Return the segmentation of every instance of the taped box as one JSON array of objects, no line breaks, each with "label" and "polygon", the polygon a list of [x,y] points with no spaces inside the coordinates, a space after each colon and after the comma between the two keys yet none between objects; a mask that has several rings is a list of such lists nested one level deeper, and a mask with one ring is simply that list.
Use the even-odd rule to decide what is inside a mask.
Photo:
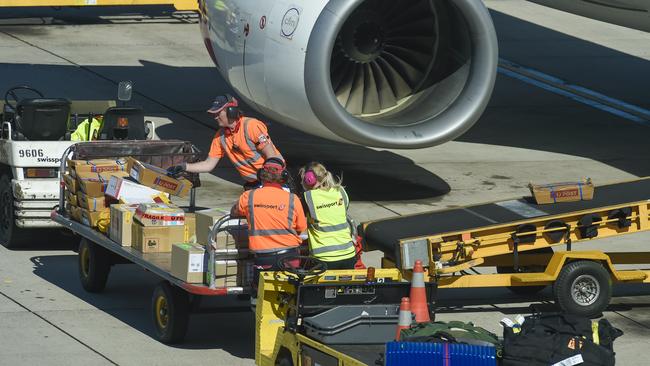
[{"label": "taped box", "polygon": [[130,180],[132,178],[113,175],[110,178],[105,192],[107,196],[117,200],[121,203],[126,204],[157,203],[170,203],[168,194],[140,184]]},{"label": "taped box", "polygon": [[546,184],[540,185],[531,183],[529,186],[531,193],[538,204],[545,204],[585,200],[589,200],[593,199],[594,191],[594,186],[589,177],[580,182],[567,182]]},{"label": "taped box", "polygon": [[110,212],[109,208],[105,208],[99,211],[91,211],[87,209],[80,208],[81,214],[81,218],[80,222],[87,226],[94,228],[97,227],[100,220],[110,219]]},{"label": "taped box", "polygon": [[115,204],[110,206],[111,218],[109,233],[109,238],[122,246],[132,246],[132,232],[133,216],[137,207],[136,205]]},{"label": "taped box", "polygon": [[171,205],[152,203],[139,204],[134,215],[135,220],[144,226],[179,226],[183,227],[185,222],[185,213],[181,208]]},{"label": "taped box", "polygon": [[[225,231],[218,232],[215,238],[217,249],[224,249],[247,248],[248,244],[248,226],[245,219],[232,219],[224,224]],[[209,234],[216,222],[229,212],[222,209],[217,208],[208,210],[196,211],[196,231],[197,243],[207,245]]]},{"label": "taped box", "polygon": [[171,259],[172,263],[171,270],[171,274],[175,277],[187,283],[202,283],[204,279],[204,261],[205,251],[202,245],[191,243],[173,244]]},{"label": "taped box", "polygon": [[78,202],[77,197],[75,193],[68,190],[66,190],[65,193],[65,198],[68,203],[74,206],[78,206]]},{"label": "taped box", "polygon": [[68,160],[67,165],[71,173],[75,175],[79,173],[96,173],[115,172],[122,171],[126,172],[127,164],[126,159],[113,160],[109,159],[96,159],[92,160]]},{"label": "taped box", "polygon": [[[216,287],[230,287],[237,286],[238,274],[238,264],[236,260],[216,260],[213,267],[208,264],[205,279],[205,284],[209,286],[211,276],[214,276]],[[209,263],[209,260],[205,261]]]},{"label": "taped box", "polygon": [[170,252],[173,244],[183,243],[184,235],[184,230],[182,226],[159,226],[145,227],[136,222],[132,223],[132,248],[143,253],[166,252]]},{"label": "taped box", "polygon": [[102,210],[106,208],[106,201],[105,196],[97,197],[91,197],[80,191],[78,191],[76,195],[77,199],[77,205],[82,208],[87,209],[91,211],[98,211]]},{"label": "taped box", "polygon": [[79,186],[79,190],[83,192],[90,197],[100,197],[104,196],[107,186],[111,176],[115,176],[122,177],[127,176],[127,172],[115,172],[97,173],[85,172],[83,173],[78,173],[76,177]]},{"label": "taped box", "polygon": [[67,173],[63,175],[63,179],[67,190],[72,193],[76,193],[79,189],[79,187],[76,178],[71,175],[71,174]]},{"label": "taped box", "polygon": [[130,176],[138,182],[149,187],[180,197],[184,197],[188,195],[192,187],[192,183],[188,180],[184,178],[176,179],[168,176],[166,170],[152,165],[141,162],[132,158],[129,158],[128,164]]}]

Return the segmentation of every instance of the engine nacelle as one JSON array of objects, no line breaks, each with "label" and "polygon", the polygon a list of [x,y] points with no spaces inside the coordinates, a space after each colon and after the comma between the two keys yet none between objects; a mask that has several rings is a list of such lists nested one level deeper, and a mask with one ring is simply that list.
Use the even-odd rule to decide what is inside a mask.
[{"label": "engine nacelle", "polygon": [[498,58],[496,34],[489,14],[480,0],[294,0],[290,3],[282,0],[210,0],[202,5],[202,27],[207,47],[224,78],[246,102],[270,118],[302,131],[329,139],[352,142],[368,146],[391,148],[418,148],[436,145],[458,137],[476,122],[486,107],[494,85]]}]

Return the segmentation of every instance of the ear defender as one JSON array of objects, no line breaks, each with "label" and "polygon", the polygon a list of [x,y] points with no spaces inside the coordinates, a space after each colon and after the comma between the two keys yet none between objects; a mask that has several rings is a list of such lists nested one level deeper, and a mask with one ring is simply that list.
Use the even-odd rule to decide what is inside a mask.
[{"label": "ear defender", "polygon": [[279,158],[275,157],[271,157],[266,160],[262,168],[258,170],[257,174],[257,178],[261,183],[261,170],[265,170],[272,173],[279,174],[284,182],[287,182],[289,178],[289,173],[286,168],[283,160]]},{"label": "ear defender", "polygon": [[238,102],[235,98],[228,94],[226,94],[227,100],[228,98],[228,103],[226,107],[226,114],[228,119],[237,119],[239,118],[241,114],[240,110],[238,106]]},{"label": "ear defender", "polygon": [[315,186],[317,182],[317,178],[315,173],[311,170],[307,170],[304,174],[303,179],[303,184],[307,187],[311,187]]}]

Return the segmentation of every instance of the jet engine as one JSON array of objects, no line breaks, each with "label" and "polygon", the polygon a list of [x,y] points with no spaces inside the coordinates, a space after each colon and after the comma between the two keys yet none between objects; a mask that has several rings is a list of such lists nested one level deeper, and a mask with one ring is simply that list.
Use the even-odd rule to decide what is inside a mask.
[{"label": "jet engine", "polygon": [[203,31],[207,46],[224,78],[247,103],[274,120],[308,133],[335,140],[351,142],[367,146],[389,148],[420,148],[440,144],[458,137],[476,122],[486,107],[494,85],[498,58],[496,35],[489,13],[480,0],[296,0],[292,2],[261,0],[219,0],[220,5],[203,5]]}]

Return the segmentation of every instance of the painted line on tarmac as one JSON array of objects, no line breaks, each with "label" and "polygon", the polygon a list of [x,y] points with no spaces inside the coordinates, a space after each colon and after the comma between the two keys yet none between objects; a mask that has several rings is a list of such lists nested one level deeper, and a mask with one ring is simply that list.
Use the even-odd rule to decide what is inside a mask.
[{"label": "painted line on tarmac", "polygon": [[516,79],[556,94],[561,95],[586,105],[615,115],[638,124],[645,126],[650,127],[650,110],[645,109],[611,97],[581,86],[571,84],[563,80],[531,68],[525,67],[505,59],[499,59],[498,71],[502,74]]},{"label": "painted line on tarmac", "polygon": [[58,326],[37,313],[33,311],[19,302],[4,293],[5,292],[0,291],[0,295],[4,296],[6,298],[45,322],[58,330],[79,343],[101,357],[106,360],[113,365],[119,366],[119,365],[100,352],[90,346],[63,329]]}]

